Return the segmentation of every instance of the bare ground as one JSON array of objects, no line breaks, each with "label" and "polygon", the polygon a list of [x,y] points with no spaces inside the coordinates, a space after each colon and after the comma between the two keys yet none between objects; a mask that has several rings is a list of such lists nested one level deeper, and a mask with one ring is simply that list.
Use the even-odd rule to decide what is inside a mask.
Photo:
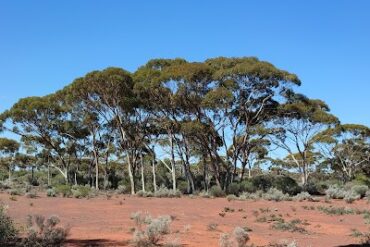
[{"label": "bare ground", "polygon": [[[350,236],[352,228],[361,231],[369,231],[369,225],[366,225],[362,215],[351,215],[331,216],[317,210],[307,210],[302,207],[320,206],[347,207],[355,209],[370,209],[370,204],[363,200],[348,204],[342,201],[334,200],[330,203],[325,203],[323,199],[319,202],[297,202],[293,201],[275,202],[262,200],[256,201],[228,201],[224,198],[209,199],[205,198],[190,198],[185,196],[181,198],[141,198],[121,195],[113,197],[109,200],[104,196],[90,199],[58,198],[49,198],[44,196],[34,199],[27,198],[23,196],[16,197],[16,201],[10,199],[9,194],[1,193],[0,200],[9,207],[8,212],[20,227],[25,225],[27,215],[41,214],[46,216],[58,215],[64,225],[71,227],[70,235],[68,241],[68,246],[128,246],[132,235],[131,231],[133,223],[130,217],[133,212],[139,211],[148,212],[153,216],[172,215],[175,219],[172,225],[173,233],[168,238],[174,239],[186,246],[218,246],[220,234],[224,232],[231,232],[235,226],[247,227],[251,229],[250,235],[251,243],[257,246],[265,246],[271,243],[278,243],[282,241],[295,241],[300,246],[321,246],[325,247],[336,246],[344,246],[358,243],[358,239]],[[272,214],[279,215],[287,221],[295,219],[306,220],[308,224],[303,226],[308,233],[282,231],[271,228],[272,222],[256,222],[257,217],[268,216]],[[208,224],[217,224],[216,230],[208,230]],[[223,214],[226,207],[234,211]],[[267,213],[261,213],[260,209],[267,209],[271,211]]]}]

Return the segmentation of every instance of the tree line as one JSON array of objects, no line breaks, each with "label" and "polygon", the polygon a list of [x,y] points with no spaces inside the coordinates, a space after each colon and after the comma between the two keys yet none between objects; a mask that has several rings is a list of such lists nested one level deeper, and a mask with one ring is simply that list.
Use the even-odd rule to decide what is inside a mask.
[{"label": "tree line", "polygon": [[[7,171],[9,181],[14,170],[18,168],[34,169],[46,171],[55,170],[62,176],[67,184],[87,183],[91,186],[109,188],[111,174],[119,169],[123,170],[132,194],[149,188],[155,191],[159,185],[157,178],[159,169],[165,170],[173,190],[178,190],[178,181],[184,181],[187,193],[209,189],[213,184],[225,190],[231,184],[253,176],[253,170],[259,167],[279,167],[299,173],[302,186],[308,185],[311,174],[317,172],[332,172],[345,181],[351,180],[358,174],[370,175],[370,129],[366,126],[355,124],[341,124],[338,118],[331,113],[327,104],[320,99],[312,99],[296,91],[301,82],[297,75],[278,68],[271,64],[253,57],[230,58],[218,57],[199,62],[189,62],[183,59],[153,59],[133,72],[114,67],[88,73],[84,77],[78,78],[61,90],[43,97],[30,97],[21,99],[8,110],[0,115],[0,130],[15,133],[20,137],[19,141],[0,137],[0,162]],[[81,182],[77,179],[82,173],[88,179]]]}]

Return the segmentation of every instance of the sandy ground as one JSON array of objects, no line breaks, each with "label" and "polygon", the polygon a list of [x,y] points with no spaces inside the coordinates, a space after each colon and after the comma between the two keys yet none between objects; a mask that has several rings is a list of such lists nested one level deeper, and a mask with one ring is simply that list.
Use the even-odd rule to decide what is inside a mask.
[{"label": "sandy ground", "polygon": [[[236,226],[247,227],[251,229],[250,235],[251,241],[255,246],[265,246],[271,243],[278,243],[285,240],[294,241],[300,246],[321,246],[325,247],[357,244],[359,240],[351,236],[351,229],[357,229],[361,231],[369,231],[369,225],[365,224],[362,215],[329,216],[317,210],[306,210],[302,206],[322,206],[345,207],[364,209],[370,209],[370,205],[363,200],[350,204],[340,201],[333,200],[330,204],[323,201],[319,202],[273,202],[261,200],[257,201],[228,201],[224,198],[209,199],[205,198],[193,198],[185,197],[172,199],[168,198],[142,198],[126,196],[114,196],[109,200],[105,197],[100,197],[89,199],[59,198],[48,198],[44,196],[34,199],[18,196],[16,201],[10,200],[9,194],[1,193],[0,200],[9,207],[8,212],[21,227],[25,224],[27,215],[41,214],[46,216],[55,215],[59,216],[63,224],[71,227],[68,246],[128,246],[132,235],[130,231],[134,225],[130,217],[133,212],[139,211],[148,212],[153,216],[166,215],[174,216],[175,220],[172,224],[173,233],[166,238],[180,242],[185,246],[218,246],[219,236],[224,232],[231,232]],[[273,223],[263,222],[256,222],[257,217],[270,214],[280,215],[287,221],[295,219],[306,220],[308,224],[304,226],[308,233],[294,233],[276,230],[271,227]],[[236,210],[232,212],[226,212],[224,216],[220,216],[226,207]],[[208,230],[208,224],[217,224],[216,230]],[[270,209],[270,213],[261,213],[260,209]],[[255,211],[259,211],[257,216]]]}]

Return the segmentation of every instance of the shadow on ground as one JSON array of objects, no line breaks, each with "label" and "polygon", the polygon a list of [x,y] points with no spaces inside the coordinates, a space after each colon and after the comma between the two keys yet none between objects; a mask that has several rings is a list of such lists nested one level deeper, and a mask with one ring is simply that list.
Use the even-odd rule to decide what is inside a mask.
[{"label": "shadow on ground", "polygon": [[82,240],[78,240],[70,239],[66,241],[65,245],[69,247],[95,247],[112,246],[116,246],[118,247],[123,246],[127,246],[130,244],[126,241],[115,241],[104,239],[96,239]]}]

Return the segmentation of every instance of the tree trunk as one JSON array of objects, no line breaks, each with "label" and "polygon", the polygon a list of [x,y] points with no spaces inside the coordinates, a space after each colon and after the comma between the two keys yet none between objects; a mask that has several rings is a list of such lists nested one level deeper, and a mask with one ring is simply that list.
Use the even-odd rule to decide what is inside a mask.
[{"label": "tree trunk", "polygon": [[175,161],[174,146],[174,142],[173,138],[174,139],[172,135],[170,135],[171,154],[171,166],[172,182],[172,186],[173,184],[172,188],[175,192],[177,188],[176,187],[176,176]]},{"label": "tree trunk", "polygon": [[48,164],[47,172],[47,176],[48,186],[52,185],[51,184],[50,177],[50,165]]},{"label": "tree trunk", "polygon": [[141,177],[142,187],[142,191],[146,192],[145,191],[145,185],[144,170],[144,164],[142,155],[142,153],[140,157],[141,161]]},{"label": "tree trunk", "polygon": [[134,195],[135,193],[135,186],[134,179],[132,171],[132,167],[130,158],[128,154],[127,155],[128,171],[130,182],[131,190],[131,194]]},{"label": "tree trunk", "polygon": [[94,155],[95,171],[95,186],[96,190],[99,190],[99,165],[98,158],[96,150],[93,151]]},{"label": "tree trunk", "polygon": [[153,181],[153,185],[154,193],[158,192],[157,191],[156,177],[155,166],[155,157],[152,162],[152,169]]}]

